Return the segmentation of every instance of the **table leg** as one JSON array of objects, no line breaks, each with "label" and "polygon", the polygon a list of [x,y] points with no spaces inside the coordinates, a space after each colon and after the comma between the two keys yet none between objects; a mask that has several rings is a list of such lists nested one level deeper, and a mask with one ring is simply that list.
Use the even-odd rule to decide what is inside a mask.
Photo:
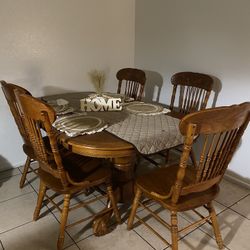
[{"label": "table leg", "polygon": [[118,188],[120,192],[119,197],[117,197],[117,201],[121,203],[131,203],[134,196],[134,176],[135,170],[134,172],[135,161],[135,157],[125,157],[123,158],[116,158],[112,159],[112,163],[114,164],[113,173],[113,179],[114,189]]},{"label": "table leg", "polygon": [[[115,158],[111,160],[114,166],[113,171],[113,178],[114,194],[117,201],[117,202],[122,203],[127,203],[131,202],[134,196],[134,173],[135,157],[125,157],[123,158]],[[93,232],[96,236],[100,236],[109,233],[108,225],[107,225],[112,215],[113,211],[110,211],[106,213],[96,217],[93,223]],[[107,206],[110,206],[110,201],[108,201]]]}]

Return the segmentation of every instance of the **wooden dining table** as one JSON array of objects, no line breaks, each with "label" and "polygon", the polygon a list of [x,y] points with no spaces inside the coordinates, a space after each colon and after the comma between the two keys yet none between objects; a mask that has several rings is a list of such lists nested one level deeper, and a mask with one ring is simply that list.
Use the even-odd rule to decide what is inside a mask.
[{"label": "wooden dining table", "polygon": [[[104,131],[92,134],[87,134],[74,137],[68,137],[65,133],[61,133],[58,139],[61,144],[66,148],[72,152],[80,155],[92,157],[109,159],[113,166],[113,178],[115,187],[119,189],[119,202],[130,202],[133,197],[133,188],[134,168],[136,157],[136,150],[134,146],[130,143],[104,130]],[[73,107],[75,112],[81,112],[80,107],[80,100],[88,96],[91,92],[78,92],[76,93],[70,93],[47,96],[42,97],[42,100],[48,102],[52,100],[61,99],[69,101],[69,105]]]},{"label": "wooden dining table", "polygon": [[[103,114],[105,120],[105,115],[109,114],[112,118],[115,125],[113,125],[113,129],[107,130],[92,134],[81,135],[74,137],[68,137],[65,133],[61,133],[59,137],[59,142],[66,148],[72,152],[78,154],[91,157],[102,158],[108,159],[112,163],[113,175],[113,183],[117,199],[122,203],[129,203],[132,201],[134,194],[134,183],[135,169],[136,155],[140,152],[133,141],[127,141],[118,133],[116,126],[120,126],[119,122],[118,113],[116,112],[97,112]],[[69,105],[73,107],[75,112],[80,112],[80,99],[87,97],[89,93],[87,92],[81,92],[79,93],[71,93],[56,95],[42,97],[43,100],[47,102],[61,98],[69,101]],[[108,218],[99,218],[100,229],[96,229],[101,231],[101,225]],[[128,114],[123,113],[125,116],[124,121],[130,122],[126,116]],[[181,141],[175,140],[175,144],[181,143]],[[133,133],[130,137],[134,138]],[[97,235],[102,233],[95,232]],[[177,128],[176,127],[174,132],[176,133]],[[142,153],[143,153],[144,148],[142,148]]]}]

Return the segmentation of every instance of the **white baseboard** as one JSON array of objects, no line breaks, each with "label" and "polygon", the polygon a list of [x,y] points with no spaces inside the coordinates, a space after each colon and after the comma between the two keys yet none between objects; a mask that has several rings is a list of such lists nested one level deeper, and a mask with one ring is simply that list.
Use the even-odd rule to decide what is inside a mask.
[{"label": "white baseboard", "polygon": [[227,170],[224,176],[224,178],[231,182],[243,187],[248,188],[250,189],[250,180],[249,178],[245,178],[229,170]]}]

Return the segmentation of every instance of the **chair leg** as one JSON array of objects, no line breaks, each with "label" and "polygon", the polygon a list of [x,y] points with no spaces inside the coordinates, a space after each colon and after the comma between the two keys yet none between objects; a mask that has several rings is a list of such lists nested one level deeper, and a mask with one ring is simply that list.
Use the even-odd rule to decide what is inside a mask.
[{"label": "chair leg", "polygon": [[117,203],[114,196],[112,189],[113,188],[109,185],[108,184],[107,189],[108,196],[111,202],[111,206],[112,205],[116,220],[118,224],[121,224],[121,219],[120,214],[117,207]]},{"label": "chair leg", "polygon": [[212,202],[211,202],[207,205],[209,213],[211,217],[212,226],[214,231],[215,236],[217,244],[219,248],[220,249],[224,249],[223,242],[220,231],[217,219],[215,210],[212,204]]},{"label": "chair leg", "polygon": [[178,250],[178,225],[177,212],[173,211],[171,211],[171,230],[172,246],[172,250]]},{"label": "chair leg", "polygon": [[37,203],[33,216],[33,220],[35,221],[39,218],[40,212],[42,206],[42,202],[43,202],[46,191],[46,185],[40,180],[39,194],[38,195]]},{"label": "chair leg", "polygon": [[26,178],[27,173],[30,166],[31,160],[32,159],[28,156],[27,155],[26,161],[24,167],[24,168],[21,179],[19,185],[20,188],[23,188]]},{"label": "chair leg", "polygon": [[136,211],[138,207],[140,198],[141,198],[142,192],[139,188],[137,188],[134,200],[132,206],[128,221],[127,229],[129,230],[132,229],[133,225],[134,218],[136,213]]},{"label": "chair leg", "polygon": [[60,230],[58,239],[57,244],[57,249],[59,250],[63,249],[64,240],[65,236],[65,229],[67,221],[69,209],[70,202],[70,198],[71,198],[70,194],[65,194],[64,197],[63,209],[62,209],[60,225]]}]

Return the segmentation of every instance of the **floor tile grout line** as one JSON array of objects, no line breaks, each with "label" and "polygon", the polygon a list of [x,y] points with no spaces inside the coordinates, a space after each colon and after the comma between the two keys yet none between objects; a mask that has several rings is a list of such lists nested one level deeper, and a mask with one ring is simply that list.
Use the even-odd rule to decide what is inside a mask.
[{"label": "floor tile grout line", "polygon": [[[233,206],[250,195],[250,194],[248,194],[243,197],[229,206],[225,206],[223,203],[216,201],[217,202],[225,207],[222,211],[221,211],[216,215],[219,215],[227,210],[231,210],[235,212],[241,216],[245,218],[245,216],[232,209],[232,205]],[[200,228],[202,225],[198,227],[191,231],[187,234],[184,236],[180,238],[180,240],[184,238],[188,235],[190,234],[197,229],[198,229],[211,238],[214,239],[213,237],[212,237],[207,233],[200,229]],[[74,245],[74,244],[80,249],[75,240],[66,232],[68,235],[72,240],[73,244],[70,245],[65,248],[67,248]],[[133,230],[135,233],[154,249],[155,249],[152,245],[139,234],[135,231]],[[24,223],[24,224],[13,228],[4,232],[3,233],[7,232],[24,225],[29,223],[32,222],[31,220],[30,222]],[[32,193],[33,192],[29,192],[12,198],[7,200],[6,201],[28,194]],[[30,186],[31,186],[35,193],[38,193],[30,182],[27,180]],[[56,217],[50,209],[48,206],[48,209],[51,214],[52,212],[52,214],[56,219],[58,221]],[[94,234],[92,234],[81,240],[77,242],[79,242],[87,238],[92,236]],[[230,250],[231,249],[226,246],[225,247]],[[166,249],[170,247],[167,247],[163,249]],[[5,202],[5,201],[4,201],[0,202],[0,203]],[[12,175],[14,176],[18,175],[17,173],[16,175]],[[0,247],[1,245],[1,240],[0,242]],[[188,220],[184,218],[185,217],[182,217],[186,220]],[[246,219],[248,219],[247,217]],[[0,234],[2,234],[1,232]]]},{"label": "floor tile grout line", "polygon": [[66,250],[68,248],[73,246],[73,245],[77,247],[78,250],[82,250],[81,249],[75,242],[74,244],[72,244],[68,246],[67,246],[64,248],[62,249]]},{"label": "floor tile grout line", "polygon": [[[181,240],[187,236],[192,233],[196,230],[198,230],[203,233],[205,234],[214,240],[215,240],[216,243],[216,239],[205,231],[204,231],[200,228],[205,224],[207,223],[205,222],[203,223],[197,227],[192,230],[188,233],[179,239],[178,241]],[[227,208],[227,207],[219,213],[215,215],[217,216],[221,213],[225,211],[230,209],[231,208]],[[180,214],[181,217],[187,221],[191,223],[191,221],[190,221],[184,217]],[[226,247],[226,249],[231,250],[226,246],[223,242],[224,247]]]},{"label": "floor tile grout line", "polygon": [[[30,183],[29,180],[26,179],[26,180],[33,190],[34,191],[32,191],[28,193],[26,193],[22,195],[15,197],[16,198],[21,197],[19,196],[23,196],[31,193],[36,193],[38,196],[38,193]],[[0,234],[5,233],[12,230],[20,227],[30,223],[34,221],[32,220],[28,222],[21,225],[15,227],[11,229],[7,230],[4,232],[0,233]],[[50,213],[52,213],[52,216],[53,214],[49,208],[47,207],[48,208]],[[12,198],[8,200],[14,199],[15,198]]]},{"label": "floor tile grout line", "polygon": [[[216,242],[215,235],[213,234],[213,236],[212,236],[205,231],[204,231],[200,227],[196,229],[199,229],[202,233],[206,234],[208,236],[211,238]],[[223,241],[223,245],[226,249],[231,250],[225,245],[224,241]],[[212,227],[212,226],[211,226]],[[223,240],[223,239],[222,239]],[[216,244],[217,244],[217,243]]]},{"label": "floor tile grout line", "polygon": [[[203,233],[207,235],[211,238],[215,240],[216,243],[216,241],[215,236],[213,232],[213,236],[212,236],[204,230],[202,228],[203,225],[207,223],[206,222],[200,225],[200,226],[195,229],[195,230],[197,229]],[[231,210],[229,207],[226,207],[226,208],[217,214],[215,215],[217,216],[222,213],[226,211]],[[224,241],[223,240],[223,245],[226,249],[230,250],[230,249],[229,247],[225,245]],[[211,224],[211,227],[213,230],[212,226]]]},{"label": "floor tile grout line", "polygon": [[26,222],[20,225],[14,227],[5,231],[1,232],[0,231],[0,235],[4,234],[11,231],[23,226],[29,224],[33,222],[33,220]]},{"label": "floor tile grout line", "polygon": [[[22,174],[13,174],[8,176],[2,177],[0,178],[0,182],[3,182],[3,180],[8,179],[8,180],[13,177],[21,175]],[[0,173],[1,173],[1,172],[0,171]]]},{"label": "floor tile grout line", "polygon": [[[60,226],[60,222],[59,219],[58,219],[53,211],[50,207],[47,206],[49,205],[44,205],[46,206],[48,210],[56,220],[59,224]],[[65,232],[69,237],[72,241],[74,243],[71,245],[75,245],[74,244],[78,246],[77,247],[80,249],[78,245],[77,245],[77,241],[78,243],[79,241],[74,240],[74,238],[69,234],[67,230],[65,230]],[[27,180],[28,182],[32,187],[38,196],[38,192],[40,192],[36,190],[29,181],[30,180]],[[80,240],[80,241],[85,239],[88,237],[93,235],[93,233],[90,235],[89,235],[86,237]],[[91,197],[87,199],[85,200],[91,199]],[[76,204],[72,204],[73,206]],[[68,245],[67,247],[69,247]],[[56,211],[57,213],[57,210]]]},{"label": "floor tile grout line", "polygon": [[[60,222],[56,216],[53,212],[48,206],[47,204],[45,205],[48,210],[51,215],[52,213],[52,215],[58,223],[60,226]],[[69,246],[71,246],[75,244],[76,244],[76,242],[66,230],[65,231],[65,232],[72,241],[73,243],[73,244]],[[40,192],[36,190],[29,181],[29,180],[26,179],[26,180],[38,196],[38,192]],[[80,249],[78,246],[77,247]],[[68,245],[67,247],[69,247]]]},{"label": "floor tile grout line", "polygon": [[228,209],[229,209],[233,211],[243,217],[247,219],[248,220],[250,220],[250,219],[249,219],[245,216],[240,213],[232,208],[232,206],[236,205],[237,203],[249,196],[250,196],[250,194],[248,194],[244,196],[232,204],[228,206],[226,206],[222,203],[218,201],[215,201],[222,205],[226,207],[227,209],[225,209],[216,215],[222,214],[221,213],[223,212]]},{"label": "floor tile grout line", "polygon": [[91,234],[83,238],[78,240],[79,241],[75,241],[76,243],[77,244],[82,241],[87,239],[93,236],[95,236],[94,233]]},{"label": "floor tile grout line", "polygon": [[[151,247],[155,250],[157,249],[151,245],[147,240],[136,231],[133,229],[131,230],[136,234],[144,241],[149,245],[151,246],[149,247]],[[164,248],[163,247],[163,249],[164,249]]]},{"label": "floor tile grout line", "polygon": [[[12,174],[8,176],[2,177],[4,178],[0,177],[0,182],[2,182],[2,180],[9,179],[12,177],[22,175],[18,173],[14,174]],[[1,175],[1,171],[0,173]]]},{"label": "floor tile grout line", "polygon": [[215,201],[221,205],[225,206],[225,207],[229,208],[237,203],[243,199],[250,195],[250,193],[249,193],[247,194],[246,194],[238,200],[233,203],[229,205],[226,205],[222,203],[222,202],[215,199],[214,201]]},{"label": "floor tile grout line", "polygon": [[[197,227],[193,228],[194,229],[190,231],[186,234],[178,239],[178,241],[180,241],[188,235],[195,231],[195,230],[199,229],[200,231],[204,233],[204,232],[199,228],[207,222],[204,222],[204,223]],[[179,213],[179,216],[182,218],[186,221],[190,223],[192,222],[190,221],[186,218],[181,215],[181,213]],[[134,230],[141,238],[143,238],[150,246],[151,244],[146,241],[147,240],[142,237],[144,236],[142,236]],[[228,208],[224,206],[225,208],[223,211],[227,210]],[[167,247],[162,250],[164,250],[170,247],[168,245]],[[213,239],[213,236],[212,238],[209,234],[208,236]]]},{"label": "floor tile grout line", "polygon": [[250,196],[250,194],[248,194],[246,195],[238,200],[239,201],[234,202],[233,204],[228,207],[229,208],[230,208],[235,205],[242,200],[249,196]]},{"label": "floor tile grout line", "polygon": [[[199,229],[199,232],[200,230],[203,234],[204,233],[212,239],[214,240],[215,239],[208,234],[201,230],[200,227],[204,224],[206,223],[203,223],[203,224],[197,227],[190,231],[186,234],[178,239],[178,243],[179,242],[187,236],[194,232],[194,231]],[[133,231],[137,234],[152,247],[154,248],[152,249],[155,249],[146,239],[133,229]],[[183,219],[189,222],[191,221],[188,220],[184,217],[180,215]],[[167,246],[166,248],[163,248],[163,250],[167,249],[171,246]]]},{"label": "floor tile grout line", "polygon": [[81,250],[81,248],[75,243],[71,245],[64,248],[65,249],[66,249],[73,246],[73,245],[77,247],[77,249]]},{"label": "floor tile grout line", "polygon": [[1,169],[0,174],[3,172],[11,171],[12,170],[19,169],[19,167],[15,167],[13,168],[8,168],[4,170],[2,170]]},{"label": "floor tile grout line", "polygon": [[[214,238],[206,232],[201,229],[201,226],[205,224],[207,222],[204,222],[204,223],[197,227],[192,230],[188,233],[182,237],[179,237],[181,238],[177,241],[180,241],[192,233],[197,230],[208,236],[210,238],[214,240],[217,245],[215,238]],[[230,250],[226,245],[225,246],[223,242],[223,246],[227,248],[226,249]],[[184,216],[183,218],[185,219]]]},{"label": "floor tile grout line", "polygon": [[[156,250],[156,248],[155,248],[145,239],[138,233],[134,230],[131,230],[137,235],[151,247],[152,247],[152,249]],[[78,244],[78,243],[87,239],[95,235],[93,234],[89,235],[88,236],[84,238],[79,240],[80,241],[76,241],[76,244]]]},{"label": "floor tile grout line", "polygon": [[[199,228],[201,226],[197,227],[192,230],[185,235],[179,238],[178,241],[180,241],[188,235],[190,234]],[[181,214],[178,215],[180,216],[186,221],[192,223],[190,221],[185,218],[186,217],[181,216]],[[136,233],[146,241],[147,240],[142,237],[144,236],[142,236],[134,230]],[[164,250],[170,247],[171,246],[167,246],[167,247],[162,250]],[[140,225],[144,225],[142,224],[140,223]],[[169,233],[171,234],[170,230]],[[211,235],[210,237],[212,238]]]},{"label": "floor tile grout line", "polygon": [[[75,241],[73,237],[68,233],[67,229],[65,229],[65,234],[67,234],[70,239],[71,239],[74,244],[70,245],[71,246],[75,244],[75,246],[76,244],[78,248],[80,249],[78,245],[77,245],[77,241]],[[60,221],[59,220],[53,212],[52,212],[50,208],[48,208],[50,212],[56,220],[60,226]]]},{"label": "floor tile grout line", "polygon": [[28,194],[30,194],[34,192],[35,191],[29,191],[29,192],[16,196],[13,197],[2,201],[0,201],[0,206],[1,204],[2,203],[12,200],[13,199],[14,199],[24,196]]},{"label": "floor tile grout line", "polygon": [[19,167],[18,168],[18,169],[21,175],[23,173],[20,168],[23,166]]},{"label": "floor tile grout line", "polygon": [[245,219],[250,220],[249,218],[248,218],[244,215],[238,212],[231,208],[227,208],[230,210],[236,213]]}]

